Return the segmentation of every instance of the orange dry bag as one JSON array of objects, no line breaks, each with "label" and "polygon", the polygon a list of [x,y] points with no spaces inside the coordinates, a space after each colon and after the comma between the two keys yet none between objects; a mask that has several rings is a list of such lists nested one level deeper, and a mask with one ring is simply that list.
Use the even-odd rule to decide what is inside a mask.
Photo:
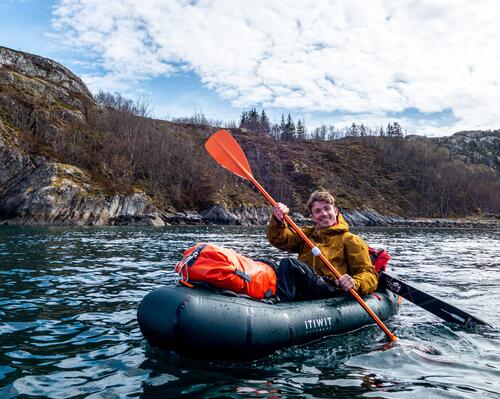
[{"label": "orange dry bag", "polygon": [[276,276],[273,268],[264,262],[255,261],[239,254],[233,250],[221,247],[214,244],[200,243],[184,251],[182,260],[176,266],[175,270],[184,283],[193,282],[204,282],[220,289],[230,290],[239,294],[245,294],[257,300],[270,297],[276,293]]}]

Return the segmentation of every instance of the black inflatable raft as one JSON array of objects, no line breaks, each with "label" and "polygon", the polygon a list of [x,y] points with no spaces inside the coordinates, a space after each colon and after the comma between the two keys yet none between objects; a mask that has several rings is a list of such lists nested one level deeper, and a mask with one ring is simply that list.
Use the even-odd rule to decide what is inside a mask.
[{"label": "black inflatable raft", "polygon": [[[145,296],[138,309],[138,321],[142,333],[151,346],[189,356],[199,358],[222,359],[230,360],[259,358],[281,348],[313,341],[325,336],[348,331],[374,322],[354,299],[344,296],[312,301],[269,304],[245,298],[224,295],[207,288],[190,288],[176,285],[158,288]],[[381,291],[363,298],[374,312],[383,320],[397,313],[399,307],[397,298],[392,292]]]}]

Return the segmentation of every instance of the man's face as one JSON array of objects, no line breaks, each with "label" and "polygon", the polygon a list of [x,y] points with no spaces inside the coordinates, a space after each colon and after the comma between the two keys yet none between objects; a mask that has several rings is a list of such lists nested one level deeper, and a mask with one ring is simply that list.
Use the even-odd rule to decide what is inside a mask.
[{"label": "man's face", "polygon": [[322,201],[313,201],[311,209],[312,219],[316,224],[318,228],[324,228],[332,226],[337,223],[337,219],[338,209],[330,204],[326,202]]}]

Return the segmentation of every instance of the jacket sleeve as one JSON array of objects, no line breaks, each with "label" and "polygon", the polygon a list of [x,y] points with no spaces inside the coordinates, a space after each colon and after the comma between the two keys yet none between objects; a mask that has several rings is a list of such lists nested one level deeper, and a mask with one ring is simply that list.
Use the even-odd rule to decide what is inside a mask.
[{"label": "jacket sleeve", "polygon": [[345,249],[350,272],[349,272],[355,283],[355,288],[358,293],[363,294],[368,294],[376,290],[378,283],[378,276],[370,259],[367,244],[358,236],[351,234],[350,235],[345,242],[344,247]]},{"label": "jacket sleeve", "polygon": [[299,235],[284,223],[280,222],[273,214],[267,227],[267,237],[270,243],[274,246],[278,248],[286,251],[295,252],[299,253],[303,246],[303,242]]}]

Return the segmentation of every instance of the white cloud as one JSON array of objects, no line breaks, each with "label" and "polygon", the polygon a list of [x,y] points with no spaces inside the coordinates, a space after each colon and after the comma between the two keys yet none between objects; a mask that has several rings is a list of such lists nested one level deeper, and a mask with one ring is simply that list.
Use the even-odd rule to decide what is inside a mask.
[{"label": "white cloud", "polygon": [[53,26],[62,33],[64,43],[95,55],[107,75],[85,79],[92,84],[104,81],[115,87],[126,87],[128,83],[159,76],[168,76],[180,69],[194,71],[205,85],[238,107],[251,106],[275,107],[305,112],[342,112],[348,115],[360,114],[376,121],[392,113],[414,107],[422,113],[439,113],[450,109],[456,119],[445,126],[435,127],[435,121],[405,120],[411,128],[460,130],[498,127],[500,123],[498,108],[500,101],[500,31],[497,27],[500,16],[500,4],[493,1],[442,0],[401,2],[396,0],[350,1],[283,1],[261,0],[256,1],[204,0],[198,1],[166,0],[62,0],[54,9]]}]

